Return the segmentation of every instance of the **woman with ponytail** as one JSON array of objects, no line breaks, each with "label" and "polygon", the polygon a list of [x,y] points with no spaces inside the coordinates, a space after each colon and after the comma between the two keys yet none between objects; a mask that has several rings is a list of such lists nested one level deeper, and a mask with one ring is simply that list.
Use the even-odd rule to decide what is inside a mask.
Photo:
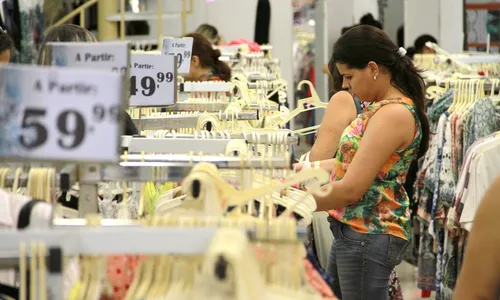
[{"label": "woman with ponytail", "polygon": [[410,200],[403,186],[412,161],[424,155],[428,146],[430,131],[424,108],[424,82],[419,72],[406,54],[406,50],[395,45],[383,31],[373,26],[359,25],[349,30],[335,43],[329,69],[337,68],[343,79],[342,86],[361,101],[369,103],[360,115],[346,128],[341,136],[335,160],[321,161],[321,167],[332,171],[331,181],[324,193],[314,195],[318,211],[328,211],[331,230],[335,238],[331,249],[327,270],[334,278],[334,292],[339,298],[347,300],[369,299],[374,300],[388,300],[388,283],[391,272],[402,260],[410,239],[412,228],[409,209]]},{"label": "woman with ponytail", "polygon": [[202,35],[198,33],[191,33],[184,36],[193,38],[193,47],[189,74],[184,77],[188,81],[230,81],[231,77],[231,69],[225,62],[218,60],[221,55],[219,50],[214,49],[210,41],[208,40]]}]

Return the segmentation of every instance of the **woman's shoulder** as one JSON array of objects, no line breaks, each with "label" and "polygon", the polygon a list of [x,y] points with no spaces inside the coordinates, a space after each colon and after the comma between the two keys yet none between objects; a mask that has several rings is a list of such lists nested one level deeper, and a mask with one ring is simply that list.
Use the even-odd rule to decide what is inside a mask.
[{"label": "woman's shoulder", "polygon": [[406,96],[402,96],[400,97],[396,97],[385,99],[381,101],[377,102],[377,104],[379,104],[381,106],[389,104],[403,104],[408,105],[413,107],[414,105],[414,101],[410,98]]},{"label": "woman's shoulder", "polygon": [[345,91],[340,91],[332,95],[332,96],[329,101],[328,106],[333,106],[347,108],[352,107],[352,109],[356,109],[356,108],[353,96],[349,93]]},{"label": "woman's shoulder", "polygon": [[353,96],[348,92],[346,91],[339,91],[332,95],[331,99],[330,97],[330,102],[335,101],[343,101],[341,102],[348,101],[353,102],[354,100]]}]

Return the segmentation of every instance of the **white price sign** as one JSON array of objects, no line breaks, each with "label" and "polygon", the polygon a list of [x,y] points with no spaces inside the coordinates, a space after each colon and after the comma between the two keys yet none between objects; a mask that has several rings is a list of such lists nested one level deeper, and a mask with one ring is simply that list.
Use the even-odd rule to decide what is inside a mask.
[{"label": "white price sign", "polygon": [[177,69],[179,74],[189,74],[192,53],[193,43],[193,37],[175,38],[165,37],[163,40],[163,55],[177,56]]},{"label": "white price sign", "polygon": [[141,107],[166,106],[175,104],[177,99],[177,85],[176,58],[173,56],[166,56],[157,54],[137,53],[132,53],[131,61],[130,88],[130,106]]},{"label": "white price sign", "polygon": [[48,43],[51,65],[65,67],[80,67],[91,68],[108,69],[114,71],[119,71],[125,74],[130,61],[130,46],[128,42],[113,42],[91,43],[75,43],[54,42]]},{"label": "white price sign", "polygon": [[5,65],[0,68],[0,127],[3,131],[0,137],[0,156],[7,158],[19,158],[35,160],[48,160],[94,162],[110,162],[117,161],[119,157],[120,135],[120,119],[123,109],[123,82],[121,74],[100,70],[89,70],[69,68],[44,68],[15,65]]}]

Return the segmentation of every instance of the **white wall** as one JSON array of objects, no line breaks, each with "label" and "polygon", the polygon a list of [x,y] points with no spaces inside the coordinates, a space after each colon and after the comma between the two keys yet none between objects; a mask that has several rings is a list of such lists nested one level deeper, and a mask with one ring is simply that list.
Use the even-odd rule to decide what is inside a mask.
[{"label": "white wall", "polygon": [[[387,6],[384,10],[384,30],[393,41],[397,44],[397,31],[402,24],[403,26],[404,20],[404,6],[405,0],[387,0]],[[409,44],[405,42],[405,46],[409,46]]]},{"label": "white wall", "polygon": [[[353,15],[354,23],[358,23],[361,17],[367,13],[371,13],[374,17],[377,20],[379,16],[378,1],[374,0],[352,0],[353,6],[354,7],[353,11]],[[345,1],[348,2],[350,1]]]},{"label": "white wall", "polygon": [[[462,50],[463,28],[463,4],[462,0],[406,0],[404,9],[405,11],[405,44],[412,45],[416,38],[423,34],[429,34],[436,37],[440,46],[447,51],[453,53],[460,53]],[[422,16],[425,16],[425,22],[424,20]]]}]

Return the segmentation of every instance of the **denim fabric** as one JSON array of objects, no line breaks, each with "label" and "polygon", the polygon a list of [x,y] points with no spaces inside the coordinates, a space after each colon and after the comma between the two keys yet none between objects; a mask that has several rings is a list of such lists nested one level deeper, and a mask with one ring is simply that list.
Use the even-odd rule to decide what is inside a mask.
[{"label": "denim fabric", "polygon": [[334,280],[332,289],[336,296],[343,300],[387,300],[388,298],[390,276],[395,266],[401,263],[406,249],[409,243],[402,239],[391,235],[377,234],[365,234],[354,231],[351,227],[330,217],[330,227],[334,236],[334,242],[331,249],[330,257],[328,262],[327,273],[332,276]]}]

